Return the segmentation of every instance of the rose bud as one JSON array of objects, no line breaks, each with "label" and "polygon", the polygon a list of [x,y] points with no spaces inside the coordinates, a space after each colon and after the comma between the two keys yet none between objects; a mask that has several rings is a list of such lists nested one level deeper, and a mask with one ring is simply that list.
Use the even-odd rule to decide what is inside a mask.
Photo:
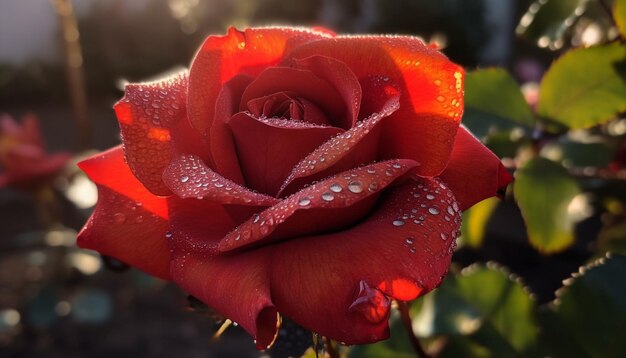
[{"label": "rose bud", "polygon": [[291,28],[258,28],[241,31],[231,28],[225,36],[210,36],[201,47],[187,72],[158,82],[130,84],[115,109],[122,133],[123,144],[79,164],[98,186],[100,198],[95,211],[79,235],[79,246],[97,251],[174,283],[250,333],[260,349],[268,347],[275,338],[281,315],[310,331],[351,345],[386,340],[391,300],[410,301],[436,288],[447,272],[460,226],[461,211],[505,188],[512,179],[498,159],[460,124],[463,110],[463,69],[417,38],[406,36],[337,36],[326,31]]},{"label": "rose bud", "polygon": [[0,115],[0,187],[11,186],[22,189],[31,189],[48,183],[66,164],[70,157],[70,153],[59,153],[50,155],[45,149],[38,121],[34,115],[26,115],[19,124],[7,115]]}]

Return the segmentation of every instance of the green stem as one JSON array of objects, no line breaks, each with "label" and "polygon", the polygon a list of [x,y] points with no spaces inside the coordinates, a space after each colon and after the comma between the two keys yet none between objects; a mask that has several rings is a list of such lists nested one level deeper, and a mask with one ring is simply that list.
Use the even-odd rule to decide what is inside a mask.
[{"label": "green stem", "polygon": [[420,342],[416,336],[413,331],[411,318],[409,314],[409,311],[407,303],[403,301],[397,301],[398,306],[398,310],[400,314],[403,325],[407,333],[409,339],[418,358],[431,358],[431,356],[425,352]]}]

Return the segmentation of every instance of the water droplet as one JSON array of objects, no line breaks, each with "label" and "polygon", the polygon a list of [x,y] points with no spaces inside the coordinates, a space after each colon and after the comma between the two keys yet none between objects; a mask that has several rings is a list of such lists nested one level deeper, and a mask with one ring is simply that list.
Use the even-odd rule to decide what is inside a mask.
[{"label": "water droplet", "polygon": [[367,173],[372,174],[376,173],[376,170],[373,168],[368,168],[367,171]]},{"label": "water droplet", "polygon": [[429,213],[433,215],[435,215],[439,214],[439,210],[438,209],[434,207],[430,207],[428,210]]},{"label": "water droplet", "polygon": [[437,101],[441,103],[445,101],[445,97],[441,96],[438,96],[436,99]]},{"label": "water droplet", "polygon": [[452,205],[455,212],[458,212],[459,211],[459,207],[457,202],[455,200]]},{"label": "water droplet", "polygon": [[218,188],[220,188],[224,187],[224,184],[220,183],[215,183],[214,186]]},{"label": "water droplet", "polygon": [[170,231],[166,231],[165,236],[166,239],[170,239],[174,236],[173,235]]},{"label": "water droplet", "polygon": [[142,223],[144,221],[143,216],[139,215],[141,216],[137,216],[135,220],[137,224],[138,223]]},{"label": "water droplet", "polygon": [[401,165],[399,163],[395,163],[391,166],[396,169],[400,169],[401,167]]},{"label": "water droplet", "polygon": [[253,217],[253,223],[257,223],[260,219],[260,215],[258,214],[254,214]]},{"label": "water droplet", "polygon": [[125,222],[126,220],[126,216],[122,213],[116,213],[113,215],[115,223],[121,224]]},{"label": "water droplet", "polygon": [[388,318],[390,309],[391,301],[383,292],[376,288],[371,288],[363,279],[359,283],[359,291],[357,296],[349,307],[349,312],[360,312],[366,319],[372,323],[379,323]]},{"label": "water droplet", "polygon": [[189,177],[187,176],[182,176],[180,179],[181,182],[184,183],[188,182],[189,181]]},{"label": "water droplet", "polygon": [[353,181],[348,184],[348,190],[353,193],[361,193],[363,190],[362,183],[359,181]]},{"label": "water droplet", "polygon": [[414,239],[410,237],[405,240],[406,244],[410,245],[414,243]]},{"label": "water droplet", "polygon": [[426,197],[428,200],[434,200],[435,198],[435,196],[431,194],[427,194]]},{"label": "water droplet", "polygon": [[331,191],[337,193],[341,192],[343,189],[340,184],[336,183],[335,183],[331,185],[330,188]]},{"label": "water droplet", "polygon": [[304,197],[299,200],[298,204],[303,207],[307,206],[311,204],[311,200],[307,197]]},{"label": "water droplet", "polygon": [[391,223],[395,226],[400,227],[398,226],[402,226],[406,223],[404,221],[400,220],[395,220]]},{"label": "water droplet", "polygon": [[241,237],[241,235],[239,234],[235,237],[235,241],[239,241]]},{"label": "water droplet", "polygon": [[409,252],[412,253],[416,253],[416,248],[414,247],[410,247]]},{"label": "water droplet", "polygon": [[325,201],[329,202],[335,199],[333,194],[329,192],[326,192],[322,194],[321,198]]},{"label": "water droplet", "polygon": [[443,241],[446,241],[448,238],[446,234],[442,233],[441,232],[440,236]]},{"label": "water droplet", "polygon": [[447,208],[447,212],[451,215],[454,215],[455,212],[452,207],[448,206]]}]

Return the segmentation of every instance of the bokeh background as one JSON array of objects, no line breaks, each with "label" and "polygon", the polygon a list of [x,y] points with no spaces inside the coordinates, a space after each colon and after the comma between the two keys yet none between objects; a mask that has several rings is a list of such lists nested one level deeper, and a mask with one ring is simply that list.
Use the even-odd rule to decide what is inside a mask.
[{"label": "bokeh background", "polygon": [[[228,329],[218,341],[210,340],[219,326],[208,312],[191,308],[187,296],[176,287],[133,270],[126,270],[124,264],[75,248],[75,237],[96,201],[95,187],[73,165],[85,155],[120,144],[119,131],[111,105],[123,95],[123,83],[157,78],[188,65],[207,34],[223,34],[227,27],[276,24],[326,27],[340,33],[388,33],[413,34],[441,47],[446,55],[469,70],[496,66],[508,69],[531,106],[536,105],[538,85],[549,65],[569,47],[599,44],[618,36],[602,1],[592,1],[571,17],[557,17],[556,25],[535,29],[526,15],[534,4],[529,0],[177,0],[1,0],[0,5],[0,112],[19,120],[29,113],[38,117],[48,152],[66,152],[74,155],[66,167],[42,188],[0,188],[0,357],[171,357],[200,357],[259,356],[248,336],[236,327]],[[471,244],[462,238],[454,259],[453,271],[477,262],[497,262],[522,279],[539,305],[552,301],[563,280],[593,257],[602,254],[597,237],[617,236],[617,245],[624,245],[623,232],[614,228],[624,221],[620,199],[609,203],[582,196],[569,212],[575,219],[575,242],[556,254],[545,255],[530,244],[518,207],[510,195],[481,217],[474,218]],[[580,167],[601,167],[620,162],[619,142],[603,140],[591,152],[586,146],[573,157],[588,161]],[[511,166],[518,154],[520,130],[514,126],[488,144]],[[615,138],[626,133],[626,121],[617,119],[606,131]],[[601,198],[614,197],[624,189],[623,180],[618,178]],[[485,140],[490,129],[470,120],[467,125]],[[593,177],[587,187],[599,186],[598,179]]]}]

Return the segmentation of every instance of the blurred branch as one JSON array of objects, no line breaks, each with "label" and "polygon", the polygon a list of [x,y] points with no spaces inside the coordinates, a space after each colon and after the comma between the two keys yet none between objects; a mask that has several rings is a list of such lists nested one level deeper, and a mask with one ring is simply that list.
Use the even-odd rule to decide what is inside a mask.
[{"label": "blurred branch", "polygon": [[66,72],[74,116],[77,133],[77,142],[79,150],[85,150],[90,146],[91,140],[91,130],[88,117],[87,99],[84,78],[82,49],[79,40],[79,33],[77,23],[70,0],[51,0],[59,19],[64,47],[66,67]]}]

